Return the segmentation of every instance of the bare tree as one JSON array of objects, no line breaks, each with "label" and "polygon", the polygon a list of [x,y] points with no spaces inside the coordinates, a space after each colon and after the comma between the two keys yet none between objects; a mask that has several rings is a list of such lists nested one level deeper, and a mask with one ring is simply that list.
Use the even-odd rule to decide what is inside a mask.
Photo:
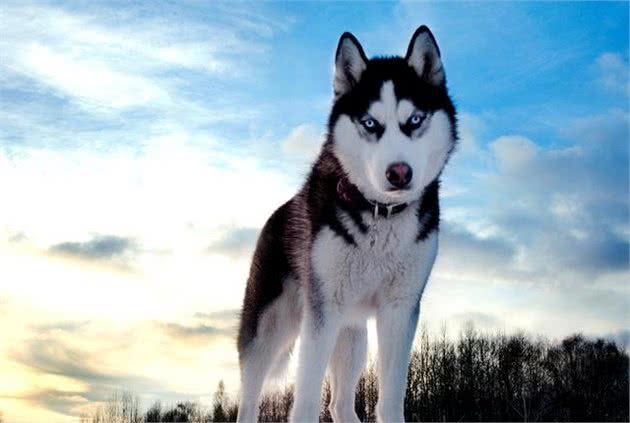
[{"label": "bare tree", "polygon": [[[534,340],[522,334],[482,334],[469,325],[456,340],[450,340],[444,331],[435,339],[422,326],[410,360],[404,411],[408,421],[629,421],[629,360],[627,352],[613,342],[602,340],[589,340],[580,335],[571,336],[554,345],[541,339]],[[211,414],[215,421],[235,421],[238,408],[229,396],[221,380],[213,397],[212,413],[204,411],[198,403],[187,401],[165,410],[158,401],[143,415],[146,422],[176,421],[201,423],[211,421]],[[115,394],[88,417],[81,417],[81,423],[137,423],[143,420],[138,411],[140,403],[135,395],[124,392]],[[376,365],[371,359],[359,381],[356,392],[355,408],[361,421],[374,421],[378,392]],[[260,407],[260,421],[286,421],[293,403],[293,386],[287,386],[283,390],[263,396]],[[321,421],[329,421],[330,386],[327,380],[322,387]]]},{"label": "bare tree", "polygon": [[222,379],[218,384],[217,390],[214,395],[213,410],[213,421],[218,422],[223,422],[227,420],[227,418],[224,407],[226,399],[225,386]]},{"label": "bare tree", "polygon": [[81,416],[81,422],[100,423],[142,423],[144,419],[140,412],[139,400],[136,394],[126,391],[121,392],[115,391],[109,399],[104,404],[99,406],[90,414]]}]

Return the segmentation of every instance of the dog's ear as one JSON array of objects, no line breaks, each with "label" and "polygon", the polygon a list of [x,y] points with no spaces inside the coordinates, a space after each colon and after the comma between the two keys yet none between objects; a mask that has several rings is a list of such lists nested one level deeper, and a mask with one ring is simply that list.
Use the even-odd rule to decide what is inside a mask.
[{"label": "dog's ear", "polygon": [[440,51],[433,35],[427,26],[421,25],[415,32],[410,41],[405,58],[408,63],[422,79],[433,85],[439,86],[445,83],[445,75],[444,70],[440,56]]},{"label": "dog's ear", "polygon": [[336,52],[335,59],[334,86],[334,90],[335,98],[338,98],[352,89],[359,80],[363,72],[366,68],[368,60],[358,40],[350,32],[345,32],[340,38]]}]

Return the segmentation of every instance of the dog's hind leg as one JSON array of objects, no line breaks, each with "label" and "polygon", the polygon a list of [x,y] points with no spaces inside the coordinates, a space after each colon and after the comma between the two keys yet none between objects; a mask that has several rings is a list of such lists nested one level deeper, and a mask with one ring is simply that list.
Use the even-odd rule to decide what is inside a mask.
[{"label": "dog's hind leg", "polygon": [[299,289],[293,281],[286,281],[283,293],[274,302],[264,309],[259,318],[255,335],[244,345],[239,346],[241,372],[241,398],[239,406],[238,422],[256,422],[258,418],[258,407],[259,397],[264,385],[265,380],[274,372],[280,372],[279,363],[285,364],[299,331],[301,316],[301,307]]},{"label": "dog's hind leg", "polygon": [[241,377],[241,394],[237,422],[256,422],[258,418],[258,404],[260,393],[268,371],[273,359],[273,352],[271,348],[251,347],[240,357]]},{"label": "dog's hind leg", "polygon": [[355,410],[355,394],[357,383],[364,368],[367,348],[367,328],[363,327],[346,327],[340,331],[330,363],[329,369],[331,376],[332,399],[329,408],[334,422],[360,422]]}]

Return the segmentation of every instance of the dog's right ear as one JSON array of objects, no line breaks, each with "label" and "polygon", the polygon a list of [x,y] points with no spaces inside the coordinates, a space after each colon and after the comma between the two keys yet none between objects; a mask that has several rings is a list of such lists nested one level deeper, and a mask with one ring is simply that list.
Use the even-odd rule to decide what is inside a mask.
[{"label": "dog's right ear", "polygon": [[334,90],[335,98],[338,98],[352,89],[359,80],[363,72],[366,68],[368,60],[358,40],[350,32],[345,32],[340,38],[336,52],[335,59]]}]

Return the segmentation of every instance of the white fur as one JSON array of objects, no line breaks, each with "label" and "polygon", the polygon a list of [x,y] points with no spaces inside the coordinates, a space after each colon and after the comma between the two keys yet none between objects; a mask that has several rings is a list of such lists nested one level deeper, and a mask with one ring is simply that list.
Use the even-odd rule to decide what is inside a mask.
[{"label": "white fur", "polygon": [[328,228],[321,230],[314,241],[312,252],[312,267],[321,284],[323,326],[315,329],[313,311],[303,305],[303,288],[293,280],[286,280],[284,292],[262,314],[258,327],[258,334],[243,360],[242,373],[243,388],[238,417],[239,422],[255,422],[258,416],[258,401],[263,384],[275,362],[285,357],[300,331],[301,344],[294,406],[292,410],[291,422],[317,422],[320,408],[320,389],[327,365],[331,374],[332,392],[331,413],[336,422],[358,421],[354,408],[354,395],[357,382],[364,367],[367,344],[366,319],[376,314],[379,345],[379,399],[377,414],[380,422],[403,421],[402,407],[409,355],[417,320],[418,304],[437,253],[437,233],[433,233],[424,241],[415,243],[418,229],[415,209],[411,207],[401,213],[388,218],[363,213],[362,218],[377,235],[374,240],[372,233],[362,234],[350,222],[350,217],[342,212],[339,217],[355,239],[357,246],[350,246]]},{"label": "white fur", "polygon": [[[300,269],[299,282],[291,278],[284,281],[282,293],[259,316],[256,336],[241,351],[242,390],[238,422],[255,422],[258,417],[258,401],[263,384],[271,371],[285,363],[299,333],[301,339],[294,405],[289,419],[293,422],[317,422],[320,411],[321,386],[327,367],[330,371],[332,392],[330,410],[335,422],[359,422],[354,409],[355,389],[364,365],[367,346],[366,319],[376,316],[378,343],[378,372],[379,394],[376,416],[379,422],[404,422],[403,405],[410,351],[419,315],[420,300],[436,257],[438,242],[437,229],[421,240],[417,239],[422,221],[417,215],[418,203],[426,186],[437,178],[454,144],[452,125],[446,111],[440,110],[431,113],[417,109],[409,99],[397,99],[393,80],[382,82],[378,99],[372,103],[367,111],[384,129],[379,139],[364,128],[361,123],[347,115],[340,115],[332,129],[333,152],[351,181],[368,200],[384,203],[409,203],[407,208],[387,218],[362,211],[362,220],[370,229],[363,234],[345,210],[337,209],[338,219],[355,241],[353,246],[327,226],[319,229],[310,245],[295,245],[291,248],[309,248],[310,268]],[[357,86],[369,64],[363,50],[352,34],[343,34],[335,56],[334,89],[336,100]],[[413,36],[405,58],[420,78],[431,84],[440,85],[446,80],[438,48],[428,28],[420,27]],[[405,189],[397,189],[386,178],[387,169],[396,162],[406,162],[414,174]],[[423,114],[423,122],[407,136],[400,128],[416,113]]]},{"label": "white fur", "polygon": [[329,364],[331,376],[331,387],[332,393],[330,407],[331,414],[335,422],[359,422],[355,409],[355,392],[358,381],[364,368],[367,349],[367,330],[364,323],[355,327],[349,326],[339,331],[335,348]]},{"label": "white fur", "polygon": [[[287,280],[282,294],[262,314],[258,328],[258,334],[242,359],[243,390],[238,421],[257,421],[258,399],[264,380],[278,361],[286,357],[299,333],[301,339],[294,405],[291,415],[292,422],[316,422],[319,414],[321,384],[328,366],[331,374],[332,388],[331,414],[336,421],[358,421],[354,409],[354,391],[364,363],[367,345],[366,320],[371,316],[377,316],[379,400],[376,415],[380,422],[403,421],[403,405],[409,356],[419,313],[419,302],[437,253],[438,236],[436,231],[420,242],[416,241],[419,230],[417,211],[419,199],[425,187],[435,179],[444,165],[453,142],[450,122],[446,113],[441,111],[428,115],[421,127],[407,137],[398,126],[418,111],[409,100],[396,98],[393,81],[385,81],[382,86],[379,100],[370,106],[369,113],[386,128],[379,141],[364,139],[358,126],[349,116],[341,116],[333,129],[335,154],[351,180],[368,199],[385,203],[408,202],[409,206],[400,213],[387,218],[363,212],[361,217],[370,230],[363,234],[344,211],[338,211],[339,219],[355,240],[356,245],[351,245],[326,226],[317,233],[311,248],[311,272],[316,285],[315,294],[308,292],[294,280]],[[408,190],[393,191],[385,176],[386,169],[392,162],[404,161],[413,168],[413,177]],[[317,296],[316,306],[308,295]]]},{"label": "white fur", "polygon": [[302,290],[297,281],[292,279],[286,279],[284,283],[284,287],[282,295],[274,300],[261,316],[257,330],[257,334],[242,360],[241,367],[241,383],[242,389],[238,417],[238,422],[256,422],[258,417],[258,405],[259,397],[265,381],[274,371],[278,372],[285,365],[299,331],[302,312]]},{"label": "white fur", "polygon": [[[409,355],[417,319],[418,303],[437,253],[437,234],[433,233],[424,242],[416,243],[417,229],[415,210],[409,209],[388,219],[381,217],[374,218],[365,212],[362,218],[379,233],[373,244],[372,235],[353,231],[357,247],[349,245],[328,228],[322,230],[315,239],[312,251],[312,267],[320,284],[320,293],[323,299],[323,323],[318,328],[313,319],[315,314],[305,306],[301,335],[301,346],[295,400],[291,421],[296,422],[316,421],[319,410],[321,385],[326,367],[332,355],[331,370],[334,386],[334,413],[346,420],[354,403],[354,396],[349,393],[355,390],[358,369],[363,369],[365,337],[361,335],[368,317],[376,314],[379,343],[379,390],[378,418],[382,422],[403,421],[402,407]],[[347,350],[355,351],[354,366],[343,365]],[[346,330],[356,330],[356,340],[347,341]],[[349,216],[341,216],[344,221]]]},{"label": "white fur", "polygon": [[[380,422],[403,421],[402,406],[404,397],[409,356],[419,311],[418,305],[437,253],[437,232],[433,232],[426,240],[417,243],[418,221],[415,203],[402,212],[387,218],[366,212],[362,213],[363,222],[371,228],[367,234],[361,233],[345,212],[339,212],[340,220],[354,238],[357,246],[350,246],[329,228],[322,229],[313,241],[311,259],[313,272],[319,282],[318,291],[322,301],[321,309],[314,311],[304,302],[304,288],[294,280],[286,280],[283,292],[262,314],[258,327],[258,334],[244,357],[242,368],[242,391],[238,422],[255,422],[258,416],[258,399],[264,382],[276,362],[286,357],[299,333],[301,341],[294,405],[291,416],[291,422],[314,422],[319,416],[321,386],[327,366],[330,372],[332,387],[331,413],[336,422],[358,421],[354,408],[354,394],[359,377],[364,367],[367,345],[366,320],[373,315],[377,318],[379,401],[376,412]],[[324,317],[320,325],[315,324],[317,317]]]},{"label": "white fur", "polygon": [[[387,81],[382,84],[380,99],[372,104],[369,110],[370,115],[386,128],[379,141],[370,141],[362,137],[358,122],[353,121],[348,115],[341,116],[333,128],[335,153],[351,180],[368,199],[385,203],[399,203],[412,201],[420,197],[422,191],[439,173],[445,164],[453,142],[450,122],[446,113],[441,110],[427,116],[422,126],[408,137],[400,129],[400,123],[404,122],[415,110],[408,100],[399,101],[395,96],[393,81]],[[407,190],[393,190],[386,177],[386,170],[392,163],[401,161],[411,165],[413,176]]]},{"label": "white fur", "polygon": [[397,115],[399,123],[405,123],[414,112],[415,108],[412,102],[406,99],[398,101],[397,110]]},{"label": "white fur", "polygon": [[[400,125],[418,111],[409,100],[396,98],[393,81],[385,81],[382,86],[379,100],[372,104],[368,113],[386,129],[378,142],[363,139],[359,125],[347,116],[341,116],[334,128],[335,152],[350,179],[367,198],[382,202],[412,202],[411,206],[403,212],[388,219],[363,212],[363,220],[371,229],[364,235],[344,212],[339,212],[339,218],[355,240],[357,246],[350,246],[331,229],[325,228],[319,232],[312,246],[312,270],[315,277],[321,308],[315,311],[305,306],[301,330],[301,345],[294,407],[291,418],[293,422],[316,421],[319,413],[321,383],[329,361],[333,385],[333,401],[331,411],[337,421],[356,421],[353,406],[357,374],[363,367],[365,340],[362,335],[367,318],[376,314],[379,343],[379,401],[377,409],[378,420],[384,422],[403,421],[403,404],[409,355],[419,313],[419,301],[437,253],[437,233],[433,233],[424,241],[416,243],[418,232],[417,201],[425,187],[436,177],[444,165],[453,141],[450,122],[445,112],[439,111],[427,116],[422,126],[408,137],[400,129]],[[409,190],[394,191],[384,175],[389,164],[403,160],[413,168],[414,176]],[[347,351],[354,351],[349,363]]]}]

